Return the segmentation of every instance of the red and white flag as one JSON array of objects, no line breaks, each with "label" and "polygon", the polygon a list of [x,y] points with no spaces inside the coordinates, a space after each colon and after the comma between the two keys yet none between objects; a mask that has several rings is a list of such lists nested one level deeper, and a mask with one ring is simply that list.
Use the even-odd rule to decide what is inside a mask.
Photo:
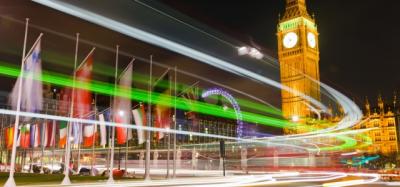
[{"label": "red and white flag", "polygon": [[107,135],[105,121],[104,114],[100,114],[99,117],[100,125],[99,123],[100,129],[100,145],[104,147],[105,147],[105,146],[107,142]]},{"label": "red and white flag", "polygon": [[[133,67],[133,63],[131,62],[126,68],[122,74],[121,75],[119,81],[119,87],[116,92],[118,96],[115,96],[114,102],[113,105],[113,112],[114,122],[118,124],[118,123],[125,124],[129,124],[131,120],[131,114],[130,116],[131,106],[131,102],[130,98],[131,94],[132,76]],[[128,139],[132,138],[132,129],[129,129],[125,127],[121,127],[117,125],[116,129],[117,143],[120,144],[125,144]]]},{"label": "red and white flag", "polygon": [[[91,112],[92,95],[90,91],[90,85],[92,77],[93,61],[93,49],[85,59],[79,67],[77,68],[75,76],[76,76],[76,85],[74,93],[75,93],[74,100],[74,110],[73,112],[74,116],[78,118],[89,119]],[[95,133],[94,128],[92,124],[88,124],[74,123],[73,125],[74,139],[76,143],[82,143],[78,141],[80,140],[83,132],[83,138],[84,146],[88,147],[93,145],[94,141],[93,141]]]},{"label": "red and white flag", "polygon": [[[135,125],[141,127],[145,126],[146,124],[146,117],[144,105],[140,104],[140,107],[136,109],[132,110],[133,118],[134,116]],[[140,144],[144,143],[145,139],[145,134],[143,129],[139,129],[138,127],[137,132],[138,140],[138,144]]]},{"label": "red and white flag", "polygon": [[51,147],[55,145],[55,139],[56,121],[54,120],[50,121],[49,119],[45,124],[44,122],[43,142],[43,146],[47,147]]}]

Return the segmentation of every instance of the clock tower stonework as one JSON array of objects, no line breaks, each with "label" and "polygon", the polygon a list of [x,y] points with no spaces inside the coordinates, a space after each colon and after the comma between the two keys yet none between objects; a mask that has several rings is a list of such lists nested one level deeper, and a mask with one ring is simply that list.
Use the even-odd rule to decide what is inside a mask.
[{"label": "clock tower stonework", "polygon": [[[284,15],[281,17],[277,26],[278,51],[278,55],[280,66],[280,71],[281,83],[292,91],[282,90],[281,94],[282,100],[282,111],[285,118],[297,121],[303,121],[313,116],[312,110],[309,108],[313,105],[307,100],[302,97],[302,94],[309,96],[317,100],[320,100],[320,87],[319,82],[320,78],[319,71],[319,51],[317,27],[314,18],[308,14],[305,0],[286,0],[286,6]],[[294,129],[284,129],[286,134],[292,134],[301,133]]]}]

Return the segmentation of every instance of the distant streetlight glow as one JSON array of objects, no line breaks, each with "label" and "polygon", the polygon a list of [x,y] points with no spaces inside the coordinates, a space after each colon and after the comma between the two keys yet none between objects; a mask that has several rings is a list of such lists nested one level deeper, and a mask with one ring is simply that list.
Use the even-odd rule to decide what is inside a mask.
[{"label": "distant streetlight glow", "polygon": [[299,120],[299,116],[295,115],[293,116],[292,117],[292,121],[294,122],[298,122]]}]

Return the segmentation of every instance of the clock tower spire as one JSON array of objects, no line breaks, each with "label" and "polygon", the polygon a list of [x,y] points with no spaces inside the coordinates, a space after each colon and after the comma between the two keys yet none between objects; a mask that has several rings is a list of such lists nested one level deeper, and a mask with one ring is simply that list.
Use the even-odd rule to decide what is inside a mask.
[{"label": "clock tower spire", "polygon": [[286,0],[286,7],[284,17],[283,15],[282,20],[286,20],[298,17],[306,17],[310,19],[311,19],[307,11],[305,0]]},{"label": "clock tower spire", "polygon": [[[310,107],[313,107],[309,101],[300,96],[303,94],[309,96],[317,100],[320,100],[320,87],[319,82],[320,78],[319,71],[319,54],[318,35],[317,27],[313,18],[308,14],[305,0],[286,0],[286,6],[284,15],[281,18],[277,26],[278,51],[278,55],[280,66],[280,71],[281,83],[285,86],[291,89],[292,91],[282,90],[281,94],[282,100],[282,106],[283,116],[288,119],[299,119],[303,122],[306,118],[314,116]],[[290,134],[303,133],[296,129],[284,129],[286,134]]]}]

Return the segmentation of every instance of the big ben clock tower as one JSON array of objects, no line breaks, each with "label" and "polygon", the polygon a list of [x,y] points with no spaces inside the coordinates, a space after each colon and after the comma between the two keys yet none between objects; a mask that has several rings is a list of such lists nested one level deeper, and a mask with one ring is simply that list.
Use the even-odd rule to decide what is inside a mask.
[{"label": "big ben clock tower", "polygon": [[[307,12],[305,0],[286,0],[286,7],[284,15],[280,19],[277,27],[278,53],[280,65],[280,69],[281,83],[293,90],[291,92],[282,90],[281,94],[282,98],[282,106],[283,116],[288,119],[303,121],[308,117],[312,116],[312,111],[309,107],[311,106],[310,102],[303,98],[300,93],[311,97],[317,100],[320,100],[319,70],[319,52],[317,27],[314,19]],[[284,129],[286,134],[297,133],[301,133],[294,130]],[[315,83],[312,79],[316,80]]]}]

